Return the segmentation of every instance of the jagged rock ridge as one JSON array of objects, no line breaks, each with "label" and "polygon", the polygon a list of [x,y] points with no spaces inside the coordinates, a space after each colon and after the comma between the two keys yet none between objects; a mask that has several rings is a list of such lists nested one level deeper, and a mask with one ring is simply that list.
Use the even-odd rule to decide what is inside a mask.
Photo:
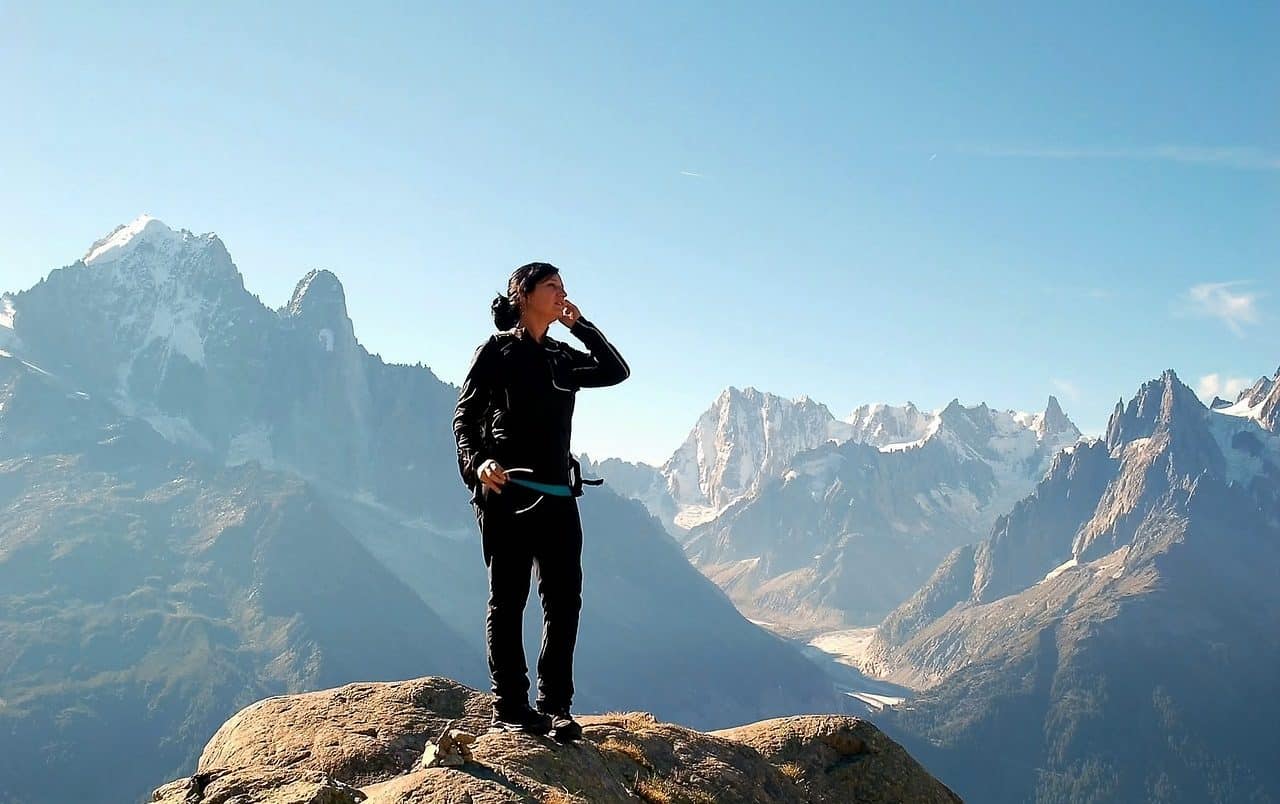
[{"label": "jagged rock ridge", "polygon": [[70,382],[82,393],[109,401],[123,414],[144,420],[169,441],[206,452],[230,466],[251,461],[306,477],[340,492],[390,506],[410,519],[446,515],[441,527],[466,527],[466,509],[446,504],[458,493],[449,418],[458,391],[421,366],[388,365],[357,342],[340,282],[332,272],[315,269],[302,278],[288,304],[272,311],[248,291],[224,244],[216,235],[174,230],[144,215],[96,242],[81,261],[54,271],[31,289],[4,296],[0,348]]},{"label": "jagged rock ridge", "polygon": [[[922,589],[881,624],[864,663],[868,670],[924,691],[909,707],[889,712],[881,723],[965,795],[979,800],[1052,802],[1086,800],[1208,801],[1273,800],[1280,796],[1280,777],[1270,759],[1280,748],[1274,728],[1280,684],[1280,592],[1274,582],[1280,563],[1280,437],[1258,413],[1265,383],[1237,409],[1204,407],[1171,370],[1116,407],[1104,439],[1089,441],[1059,456],[1035,492],[997,522],[988,540],[953,551]],[[995,740],[1006,748],[993,764],[978,745]]]},{"label": "jagged rock ridge", "polygon": [[[779,629],[805,633],[874,623],[909,596],[953,547],[979,540],[1042,476],[1059,450],[1072,446],[1081,435],[1051,396],[1043,412],[1034,415],[992,410],[984,404],[966,408],[956,400],[926,420],[903,410],[893,420],[915,422],[910,428],[877,426],[870,432],[884,440],[919,435],[915,440],[874,445],[851,439],[802,452],[791,458],[785,472],[731,505],[716,518],[680,536],[693,563],[728,592],[742,611]],[[875,413],[858,421],[876,421]]]}]

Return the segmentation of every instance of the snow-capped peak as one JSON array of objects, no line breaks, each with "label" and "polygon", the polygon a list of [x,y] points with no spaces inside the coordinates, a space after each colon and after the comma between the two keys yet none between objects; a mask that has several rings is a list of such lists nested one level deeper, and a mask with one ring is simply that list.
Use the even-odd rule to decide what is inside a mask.
[{"label": "snow-capped peak", "polygon": [[762,479],[779,475],[795,454],[832,441],[843,442],[851,435],[849,424],[836,420],[826,406],[805,395],[791,400],[748,386],[740,389],[731,385],[722,391],[709,409],[702,414],[682,446],[668,460],[661,469],[673,497],[678,504],[706,507],[716,510],[755,489]]},{"label": "snow-capped peak", "polygon": [[1211,406],[1214,411],[1226,415],[1256,420],[1264,429],[1275,431],[1280,427],[1280,368],[1272,378],[1260,377],[1251,388],[1246,389],[1239,394],[1235,403]]},{"label": "snow-capped peak", "polygon": [[1078,429],[1065,414],[1055,396],[1050,394],[1045,410],[1033,419],[1033,428],[1040,440],[1059,434],[1063,434],[1073,441],[1081,435]]},{"label": "snow-capped peak", "polygon": [[0,294],[0,348],[12,349],[20,347],[20,342],[14,332],[14,325],[15,309],[12,295],[8,293]]},{"label": "snow-capped peak", "polygon": [[223,244],[214,233],[196,235],[186,229],[174,230],[152,216],[143,214],[129,223],[117,227],[110,233],[93,244],[82,259],[83,265],[109,285],[131,294],[144,289],[150,292],[173,283],[175,279],[189,280],[193,278],[225,280],[242,289],[242,280]]},{"label": "snow-capped peak", "polygon": [[937,429],[938,419],[936,415],[922,412],[909,400],[904,406],[896,406],[883,403],[864,404],[855,409],[844,421],[853,426],[853,439],[883,449],[895,449],[920,443]]},{"label": "snow-capped peak", "polygon": [[1252,407],[1257,405],[1267,397],[1275,383],[1280,380],[1280,368],[1272,378],[1262,376],[1250,387],[1241,391],[1234,402],[1236,406]]},{"label": "snow-capped peak", "polygon": [[115,261],[126,255],[144,242],[160,248],[179,243],[183,240],[183,236],[171,229],[159,220],[147,214],[142,214],[129,223],[119,226],[105,237],[95,242],[83,258],[85,265],[96,265]]}]

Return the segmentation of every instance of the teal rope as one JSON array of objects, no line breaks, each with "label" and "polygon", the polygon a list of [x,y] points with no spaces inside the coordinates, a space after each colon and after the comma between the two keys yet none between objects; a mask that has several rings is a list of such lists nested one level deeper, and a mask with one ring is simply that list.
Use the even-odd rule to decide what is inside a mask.
[{"label": "teal rope", "polygon": [[547,484],[508,476],[508,481],[532,489],[555,496],[568,497],[572,496],[572,490],[570,486],[566,485],[559,485]]}]

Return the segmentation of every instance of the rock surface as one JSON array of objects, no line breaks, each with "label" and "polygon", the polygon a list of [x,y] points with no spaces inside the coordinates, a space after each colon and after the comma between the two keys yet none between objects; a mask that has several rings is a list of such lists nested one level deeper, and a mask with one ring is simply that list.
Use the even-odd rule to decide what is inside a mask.
[{"label": "rock surface", "polygon": [[[486,734],[491,697],[446,678],[428,677],[400,682],[359,683],[317,692],[268,698],[242,709],[217,731],[201,756],[196,774],[161,786],[151,797],[162,804],[355,804],[409,804],[413,802],[535,802],[563,804],[630,802],[955,802],[961,800],[867,720],[826,714],[788,717],[707,733],[657,721],[646,712],[580,716],[585,739],[565,746],[544,737],[505,733]],[[422,767],[420,760],[427,746],[454,727],[481,735],[469,746],[471,759],[458,767]]]}]

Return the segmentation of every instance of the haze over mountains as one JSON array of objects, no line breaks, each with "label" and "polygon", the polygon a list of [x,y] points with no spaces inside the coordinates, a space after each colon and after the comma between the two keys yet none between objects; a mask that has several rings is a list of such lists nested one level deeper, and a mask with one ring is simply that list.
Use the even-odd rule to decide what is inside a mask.
[{"label": "haze over mountains", "polygon": [[[863,405],[842,421],[809,397],[787,400],[752,389],[726,388],[663,467],[583,459],[609,481],[582,498],[586,587],[576,669],[579,711],[637,709],[704,730],[784,714],[838,711],[852,702],[792,645],[746,621],[735,607],[779,632],[805,636],[868,625],[862,669],[917,692],[876,720],[959,793],[975,801],[1270,801],[1280,799],[1275,728],[1280,647],[1280,372],[1206,408],[1170,370],[1118,404],[1103,439],[1084,439],[1053,397],[1035,415],[953,402],[937,412],[883,404]],[[162,780],[189,774],[210,731],[249,700],[357,681],[443,675],[483,688],[484,572],[448,423],[458,392],[422,366],[390,366],[358,344],[339,280],[326,270],[307,273],[286,305],[272,311],[249,292],[221,241],[142,218],[116,230],[31,289],[0,296],[0,801],[137,800]],[[536,654],[538,605],[531,601],[525,629],[530,659]]]},{"label": "haze over mountains", "polygon": [[[704,415],[681,451],[660,469],[600,462],[601,471],[618,476],[678,536],[691,560],[729,592],[739,608],[779,631],[804,635],[885,618],[866,645],[838,630],[813,644],[846,646],[870,675],[918,691],[902,704],[884,696],[876,719],[969,801],[1280,801],[1276,729],[1280,683],[1280,381],[1279,369],[1231,399],[1204,405],[1170,370],[1118,403],[1103,438],[1081,439],[1054,399],[1035,417],[953,404],[931,415],[908,407],[866,406],[842,423],[807,398],[791,402],[731,388]],[[710,489],[690,494],[689,477]]]},{"label": "haze over mountains", "polygon": [[[482,630],[486,582],[467,492],[460,484],[449,422],[458,391],[421,366],[388,365],[357,343],[338,279],[327,271],[310,271],[285,306],[271,310],[250,293],[218,237],[175,230],[144,216],[95,243],[83,258],[27,289],[0,298],[0,672],[0,800],[82,801],[91,796],[137,801],[162,780],[189,773],[212,729],[253,698],[353,681],[446,675],[477,687],[487,686]],[[576,663],[578,710],[642,709],[699,728],[715,728],[795,712],[840,711],[829,681],[796,648],[746,621],[639,505],[600,488],[580,500],[586,532],[584,606]],[[526,616],[527,653],[535,658],[541,615],[534,600]]]},{"label": "haze over mountains", "polygon": [[755,390],[730,388],[702,415],[685,443],[659,470],[610,460],[597,465],[615,487],[644,502],[683,545],[690,560],[727,592],[742,611],[782,631],[809,633],[875,623],[913,592],[952,548],[982,539],[996,519],[1032,490],[1057,452],[1079,440],[1080,433],[1052,396],[1039,414],[992,410],[984,404],[966,408],[955,399],[942,410],[926,414],[914,406],[863,405],[842,421],[811,399],[788,400]]}]

